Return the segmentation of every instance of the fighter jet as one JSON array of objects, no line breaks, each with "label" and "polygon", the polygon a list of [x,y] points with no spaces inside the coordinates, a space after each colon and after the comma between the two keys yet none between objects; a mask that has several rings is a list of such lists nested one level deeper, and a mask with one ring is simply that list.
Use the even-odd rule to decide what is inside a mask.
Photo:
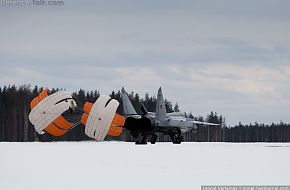
[{"label": "fighter jet", "polygon": [[183,135],[184,133],[196,130],[198,125],[218,126],[221,124],[216,124],[212,123],[196,121],[192,119],[186,118],[184,114],[180,112],[167,113],[161,87],[160,87],[158,91],[156,106],[156,112],[148,112],[145,107],[141,103],[141,108],[142,114],[138,114],[134,108],[124,88],[122,88],[122,94],[121,96],[123,104],[123,111],[126,118],[125,122],[124,127],[129,130],[131,134],[136,140],[136,144],[147,144],[148,139],[150,139],[151,144],[155,144],[157,140],[159,134],[170,135],[171,139],[174,144],[180,144],[183,140]]}]

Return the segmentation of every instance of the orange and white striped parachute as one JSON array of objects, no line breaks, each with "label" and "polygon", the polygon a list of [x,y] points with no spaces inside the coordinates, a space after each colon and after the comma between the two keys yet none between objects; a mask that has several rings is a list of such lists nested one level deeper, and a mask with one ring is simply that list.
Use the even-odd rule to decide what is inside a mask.
[{"label": "orange and white striped parachute", "polygon": [[75,113],[80,115],[79,116],[73,115],[77,120],[74,119],[74,122],[68,118],[63,116],[65,113],[69,113],[77,107],[77,105],[70,92],[63,91],[59,91],[50,95],[47,88],[40,93],[38,97],[34,98],[31,102],[31,111],[29,115],[29,120],[34,126],[36,131],[40,134],[42,134],[46,132],[54,136],[60,136],[66,133],[71,129],[81,123],[85,125],[85,134],[90,137],[95,139],[97,141],[103,141],[106,136],[107,135],[115,137],[120,135],[125,122],[125,117],[115,113],[119,105],[118,101],[110,98],[109,96],[103,95],[100,96],[95,103],[86,102],[81,110],[81,113]]},{"label": "orange and white striped parachute", "polygon": [[[83,110],[84,112],[81,119],[81,123],[87,126],[85,131],[87,135],[91,137],[96,139],[97,138],[96,134],[94,134],[97,130],[94,126],[92,122],[88,122],[88,119],[91,114],[91,118],[95,118],[95,120],[97,119],[96,112],[97,114],[97,110],[93,111],[92,112],[93,106],[94,106],[94,109],[98,109],[96,105],[95,107],[93,103],[87,102],[84,105]],[[109,136],[115,137],[119,136],[122,132],[122,128],[124,125],[125,121],[125,117],[118,114],[113,110],[112,109],[111,114],[113,114],[113,118],[109,126],[107,124],[106,127],[107,128],[109,127],[107,134]],[[107,131],[107,129],[103,129],[106,131]],[[108,108],[106,109],[110,109],[112,108]],[[96,140],[100,140],[102,139],[98,139]],[[107,97],[106,100],[108,100]],[[99,100],[98,98],[97,102]],[[95,122],[99,122],[97,121],[95,121]]]},{"label": "orange and white striped parachute", "polygon": [[66,133],[73,127],[73,123],[71,123],[62,116],[63,113],[71,109],[73,109],[76,104],[72,97],[71,93],[64,91],[59,91],[53,94],[48,95],[48,89],[44,89],[39,95],[39,96],[33,99],[30,106],[31,110],[29,117],[30,122],[34,125],[36,131],[40,134],[46,132],[54,136],[60,136]]}]

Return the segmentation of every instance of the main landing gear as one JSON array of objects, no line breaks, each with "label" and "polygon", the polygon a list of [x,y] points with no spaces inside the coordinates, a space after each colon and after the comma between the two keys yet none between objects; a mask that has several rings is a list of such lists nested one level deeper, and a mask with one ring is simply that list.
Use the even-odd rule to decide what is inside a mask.
[{"label": "main landing gear", "polygon": [[183,136],[179,133],[175,134],[177,133],[173,134],[170,135],[170,136],[173,143],[174,144],[181,144],[181,143],[183,140]]},{"label": "main landing gear", "polygon": [[[148,140],[148,136],[150,139],[151,144],[155,144],[157,140],[157,135],[155,134],[150,135],[152,134],[147,135],[149,134],[141,134],[135,139],[137,139],[135,144],[142,145],[143,145],[147,144]],[[181,144],[181,143],[183,140],[183,136],[179,133],[174,133],[170,134],[171,139],[174,145],[175,144]]]},{"label": "main landing gear", "polygon": [[151,137],[151,142],[150,140],[151,144],[155,144],[157,140],[157,135],[153,134]]},{"label": "main landing gear", "polygon": [[[148,135],[146,134],[141,134],[143,135],[139,135],[139,137],[137,139],[135,144],[142,145],[143,145],[147,144],[148,140]],[[157,135],[153,134],[149,137],[151,137],[150,140],[151,144],[155,144],[157,140]]]},{"label": "main landing gear", "polygon": [[148,136],[144,134],[143,133],[141,140],[140,140],[139,136],[137,139],[135,143],[136,144],[140,145],[144,145],[148,143],[147,142]]}]

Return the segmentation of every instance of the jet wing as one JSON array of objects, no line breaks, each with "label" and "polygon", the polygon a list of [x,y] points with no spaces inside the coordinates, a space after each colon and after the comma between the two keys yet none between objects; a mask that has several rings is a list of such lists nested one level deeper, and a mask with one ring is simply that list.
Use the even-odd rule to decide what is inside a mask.
[{"label": "jet wing", "polygon": [[198,125],[204,125],[215,126],[219,126],[222,124],[218,124],[212,123],[204,122],[192,120],[189,121],[191,122]]}]

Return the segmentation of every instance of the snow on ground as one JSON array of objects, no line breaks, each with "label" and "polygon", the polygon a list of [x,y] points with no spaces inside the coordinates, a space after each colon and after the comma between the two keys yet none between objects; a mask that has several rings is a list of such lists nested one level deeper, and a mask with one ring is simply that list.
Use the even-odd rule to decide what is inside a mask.
[{"label": "snow on ground", "polygon": [[290,143],[255,143],[251,144],[217,143],[184,143],[180,145],[174,145],[170,143],[158,143],[154,145],[137,145],[133,143],[115,142],[59,142],[55,143],[0,143],[0,190],[62,190],[113,189],[139,190],[158,189],[200,189],[200,185],[290,185]]}]

